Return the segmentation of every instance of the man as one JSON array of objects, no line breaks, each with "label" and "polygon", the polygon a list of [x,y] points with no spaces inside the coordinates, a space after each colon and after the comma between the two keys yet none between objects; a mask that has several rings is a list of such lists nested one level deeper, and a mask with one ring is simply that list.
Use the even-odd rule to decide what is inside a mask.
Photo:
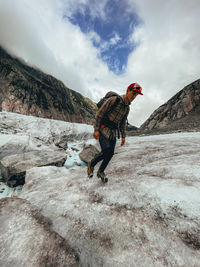
[{"label": "man", "polygon": [[[121,96],[113,96],[109,97],[103,104],[98,111],[96,115],[94,129],[94,137],[99,140],[101,148],[101,152],[94,157],[88,165],[88,176],[89,178],[93,177],[93,173],[95,165],[99,162],[102,161],[102,162],[97,173],[97,177],[101,179],[105,184],[108,180],[104,172],[113,155],[114,155],[114,151],[116,143],[116,135],[117,129],[121,134],[121,146],[125,145],[125,139],[126,133],[125,135],[126,122],[127,118],[130,108],[129,106],[134,99],[135,99],[138,94],[143,95],[141,86],[137,83],[133,83],[128,86],[125,95]],[[119,97],[118,103],[116,102],[118,97]],[[117,104],[115,107],[115,102]],[[114,106],[114,109],[111,108]]]}]

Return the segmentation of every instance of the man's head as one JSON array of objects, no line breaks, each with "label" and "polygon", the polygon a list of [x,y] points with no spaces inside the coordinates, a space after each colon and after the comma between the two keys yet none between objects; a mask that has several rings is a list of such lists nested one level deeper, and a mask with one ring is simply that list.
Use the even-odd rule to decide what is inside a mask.
[{"label": "man's head", "polygon": [[137,83],[133,83],[129,85],[126,92],[126,96],[129,102],[131,102],[135,99],[138,94],[143,95],[142,91],[142,87]]}]

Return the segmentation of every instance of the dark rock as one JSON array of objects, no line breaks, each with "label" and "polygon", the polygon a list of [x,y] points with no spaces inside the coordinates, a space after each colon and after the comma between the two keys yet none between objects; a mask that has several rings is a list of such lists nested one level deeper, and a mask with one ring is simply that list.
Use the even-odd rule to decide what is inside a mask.
[{"label": "dark rock", "polygon": [[99,150],[94,146],[90,144],[91,145],[84,146],[86,147],[82,150],[83,151],[79,153],[79,156],[81,160],[87,163],[91,161],[95,155],[99,153]]},{"label": "dark rock", "polygon": [[68,148],[68,141],[66,140],[67,141],[62,140],[64,141],[60,141],[54,145],[59,146],[57,147],[61,148],[65,150]]},{"label": "dark rock", "polygon": [[173,97],[166,103],[153,112],[151,116],[143,123],[139,129],[140,131],[149,130],[160,129],[177,130],[184,129],[182,130],[200,129],[200,79],[185,87]]},{"label": "dark rock", "polygon": [[78,152],[79,150],[79,149],[72,147],[71,148],[72,150]]},{"label": "dark rock", "polygon": [[137,127],[132,125],[128,123],[127,123],[126,127],[126,131],[136,131],[138,128]]}]

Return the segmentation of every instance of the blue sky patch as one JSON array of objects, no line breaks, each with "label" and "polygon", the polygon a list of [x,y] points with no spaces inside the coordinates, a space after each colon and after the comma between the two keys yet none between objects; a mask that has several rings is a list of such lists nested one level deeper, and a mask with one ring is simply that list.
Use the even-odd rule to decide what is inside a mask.
[{"label": "blue sky patch", "polygon": [[82,32],[86,34],[95,33],[91,38],[93,45],[99,49],[99,55],[102,60],[107,63],[109,69],[117,74],[123,73],[126,67],[129,54],[133,51],[136,46],[136,43],[131,42],[130,39],[135,27],[140,23],[137,14],[133,12],[130,12],[130,8],[125,3],[125,1],[109,0],[104,7],[104,16],[92,13],[93,9],[92,5],[84,5],[68,18],[72,24],[79,26]]}]

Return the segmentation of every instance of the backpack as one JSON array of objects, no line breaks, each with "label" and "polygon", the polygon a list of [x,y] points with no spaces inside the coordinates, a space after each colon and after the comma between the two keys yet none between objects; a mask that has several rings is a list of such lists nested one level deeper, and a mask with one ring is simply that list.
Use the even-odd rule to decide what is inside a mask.
[{"label": "backpack", "polygon": [[[100,108],[107,99],[113,96],[117,96],[116,100],[112,106],[111,107],[109,111],[110,114],[113,111],[120,101],[120,99],[121,97],[116,93],[112,91],[109,91],[104,97],[100,99],[100,100],[97,104],[98,109]],[[106,125],[109,125],[109,128],[114,129],[116,129],[118,133],[118,139],[120,138],[119,127],[119,125],[117,125],[113,122],[108,119],[108,114],[106,114],[102,120],[102,123]]]},{"label": "backpack", "polygon": [[[104,96],[104,97],[100,99],[100,101],[96,104],[99,110],[100,108],[107,99],[113,96],[117,96],[115,103],[112,105],[109,111],[110,114],[113,111],[120,101],[121,97],[116,92],[110,91]],[[118,134],[118,139],[120,138],[119,125],[117,125],[109,120],[108,118],[108,114],[102,119],[102,123],[106,125],[110,125],[108,126],[112,129],[116,129]],[[128,124],[128,119],[126,119],[126,123]]]},{"label": "backpack", "polygon": [[98,109],[100,108],[107,99],[113,96],[117,96],[115,103],[112,105],[110,110],[108,111],[111,112],[113,111],[118,104],[120,100],[120,96],[116,93],[112,91],[109,91],[104,97],[100,99],[100,100],[97,104]]}]

